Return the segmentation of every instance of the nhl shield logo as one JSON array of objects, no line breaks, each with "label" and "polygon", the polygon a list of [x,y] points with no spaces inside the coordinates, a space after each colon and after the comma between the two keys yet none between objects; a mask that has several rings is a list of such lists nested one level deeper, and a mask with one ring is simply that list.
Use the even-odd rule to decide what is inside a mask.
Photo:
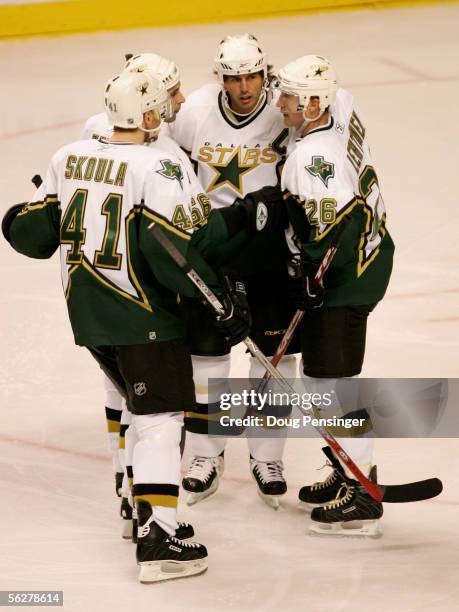
[{"label": "nhl shield logo", "polygon": [[146,385],[144,382],[137,382],[139,383],[134,383],[133,389],[134,387],[134,392],[137,396],[141,396],[145,394],[147,390]]}]

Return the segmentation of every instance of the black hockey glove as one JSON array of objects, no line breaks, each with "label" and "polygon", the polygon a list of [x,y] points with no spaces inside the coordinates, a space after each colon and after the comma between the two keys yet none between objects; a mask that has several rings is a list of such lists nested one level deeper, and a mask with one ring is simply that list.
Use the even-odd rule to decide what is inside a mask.
[{"label": "black hockey glove", "polygon": [[287,210],[282,197],[282,193],[279,186],[267,186],[250,193],[243,198],[236,199],[232,206],[219,209],[219,212],[223,217],[227,226],[230,237],[242,229],[246,229],[250,235],[262,231],[280,231],[288,227],[288,219]]},{"label": "black hockey glove", "polygon": [[222,300],[225,310],[225,315],[217,315],[215,323],[216,327],[224,336],[227,342],[232,346],[236,345],[242,341],[248,336],[251,325],[251,319],[244,282],[232,279],[226,272],[220,272],[220,278],[224,292]]},{"label": "black hockey glove", "polygon": [[292,259],[288,266],[290,293],[291,298],[296,308],[303,311],[305,310],[319,308],[323,305],[324,293],[324,287],[322,281],[318,283],[314,278],[314,274],[310,273],[306,273],[299,257]]},{"label": "black hockey glove", "polygon": [[13,205],[5,214],[2,220],[2,231],[3,235],[7,241],[11,244],[10,233],[10,229],[11,225],[18,214],[27,203],[24,202],[19,204]]}]

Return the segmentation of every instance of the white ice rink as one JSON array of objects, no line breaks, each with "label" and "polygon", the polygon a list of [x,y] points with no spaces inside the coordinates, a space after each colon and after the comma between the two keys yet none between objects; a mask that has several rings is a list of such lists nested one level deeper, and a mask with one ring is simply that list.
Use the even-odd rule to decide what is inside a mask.
[{"label": "white ice rink", "polygon": [[[27,260],[0,241],[1,292],[0,590],[63,590],[66,611],[219,611],[398,612],[459,610],[459,445],[457,439],[378,440],[376,454],[381,483],[398,483],[437,475],[444,480],[445,492],[434,500],[409,505],[386,505],[381,540],[338,540],[307,536],[308,518],[296,508],[297,489],[305,483],[322,478],[320,440],[294,440],[287,444],[285,462],[289,491],[277,514],[261,503],[250,478],[246,442],[234,440],[227,449],[226,471],[217,494],[191,509],[180,503],[180,517],[193,523],[197,536],[209,549],[209,570],[204,576],[149,586],[138,584],[133,545],[122,540],[105,429],[101,374],[84,349],[74,347],[61,288],[57,255],[50,261]],[[276,68],[304,53],[321,53],[334,62],[342,85],[354,92],[365,112],[372,151],[388,212],[388,225],[396,243],[395,269],[387,296],[370,318],[364,376],[455,377],[459,374],[458,166],[459,156],[459,79],[458,4],[332,13],[263,21],[0,42],[1,105],[0,114],[0,212],[32,195],[31,175],[43,173],[56,148],[77,138],[85,118],[101,110],[103,83],[120,69],[125,52],[155,51],[174,58],[181,68],[185,93],[211,79],[211,64],[217,43],[228,33],[251,31],[262,39]],[[248,359],[236,349],[233,374],[246,375]]]}]

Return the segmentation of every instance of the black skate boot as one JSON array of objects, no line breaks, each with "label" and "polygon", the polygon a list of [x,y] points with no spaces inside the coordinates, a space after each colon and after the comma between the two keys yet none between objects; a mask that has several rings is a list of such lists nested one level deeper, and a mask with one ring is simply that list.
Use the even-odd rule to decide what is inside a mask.
[{"label": "black skate boot", "polygon": [[135,514],[133,518],[133,509],[129,502],[128,497],[122,497],[121,501],[120,512],[120,516],[123,518],[122,536],[123,539],[133,539],[134,535],[134,524]]},{"label": "black skate boot", "polygon": [[[175,534],[175,538],[182,540],[186,540],[190,539],[194,537],[194,530],[191,524],[184,522],[178,522],[178,527]],[[132,542],[137,544],[138,538],[138,525],[137,512],[136,508],[133,508],[132,511],[133,518],[132,523]]]},{"label": "black skate boot", "polygon": [[303,486],[300,490],[298,495],[299,499],[299,508],[310,513],[314,508],[322,506],[334,500],[346,480],[343,472],[338,469],[331,463],[327,462],[326,465],[334,468],[324,481],[319,481],[309,485]]},{"label": "black skate boot", "polygon": [[169,536],[153,519],[151,506],[145,502],[138,502],[137,507],[139,524],[136,556],[138,565],[140,565],[139,582],[148,583],[180,578],[202,573],[207,569],[207,551],[205,546],[194,542],[188,543],[173,536]]},{"label": "black skate boot", "polygon": [[137,543],[138,531],[138,523],[137,510],[135,506],[132,509],[132,543]]},{"label": "black skate boot", "polygon": [[224,450],[218,457],[207,457],[195,456],[192,460],[187,475],[182,481],[182,486],[189,494],[187,498],[187,504],[192,505],[200,501],[209,496],[217,490],[220,477],[224,469]]},{"label": "black skate boot", "polygon": [[175,536],[177,539],[183,540],[187,540],[192,538],[195,534],[192,525],[186,522],[182,522],[178,521],[178,527],[176,531]]},{"label": "black skate boot", "polygon": [[280,460],[264,462],[256,460],[251,455],[250,460],[250,467],[252,475],[258,486],[258,492],[260,496],[267,505],[277,510],[279,507],[279,497],[287,492],[287,485],[283,475],[283,464]]},{"label": "black skate boot", "polygon": [[116,472],[115,475],[115,486],[116,494],[118,497],[122,497],[122,488],[124,473],[122,472]]},{"label": "black skate boot", "polygon": [[[376,538],[382,535],[379,519],[383,514],[383,508],[382,503],[376,501],[365,490],[358,481],[346,477],[339,463],[336,459],[332,462],[336,470],[340,473],[342,484],[334,500],[324,505],[314,508],[311,513],[311,524],[309,528],[311,533],[323,535],[364,536]],[[377,469],[374,465],[370,472],[369,479],[377,483]],[[335,460],[339,467],[335,466]]]}]

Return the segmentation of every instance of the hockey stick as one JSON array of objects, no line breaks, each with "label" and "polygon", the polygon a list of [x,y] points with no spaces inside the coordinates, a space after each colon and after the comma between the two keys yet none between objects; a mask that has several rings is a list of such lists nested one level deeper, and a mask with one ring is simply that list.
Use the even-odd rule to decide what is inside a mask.
[{"label": "hockey stick", "polygon": [[[312,288],[317,287],[321,285],[325,274],[329,267],[336,253],[343,234],[351,219],[350,215],[346,215],[341,222],[335,235],[331,241],[329,246],[312,280]],[[302,320],[304,315],[304,310],[297,310],[294,315],[278,346],[274,355],[271,360],[271,364],[276,367],[284,355],[289,345],[298,326]],[[272,376],[267,370],[256,392],[261,392],[266,388],[266,384]]]},{"label": "hockey stick", "polygon": [[[401,485],[379,485],[369,480],[342,448],[336,439],[321,424],[313,424],[313,426],[371,496],[378,501],[394,503],[417,501],[434,497],[442,491],[442,482],[437,478]],[[153,236],[198,289],[217,314],[225,314],[224,307],[218,298],[205,283],[170,239],[156,223],[152,222],[148,227]],[[249,351],[270,373],[284,391],[291,396],[295,392],[288,382],[272,364],[248,336],[244,341]],[[312,409],[307,409],[299,405],[298,407],[304,415],[309,416],[313,415]]]}]

